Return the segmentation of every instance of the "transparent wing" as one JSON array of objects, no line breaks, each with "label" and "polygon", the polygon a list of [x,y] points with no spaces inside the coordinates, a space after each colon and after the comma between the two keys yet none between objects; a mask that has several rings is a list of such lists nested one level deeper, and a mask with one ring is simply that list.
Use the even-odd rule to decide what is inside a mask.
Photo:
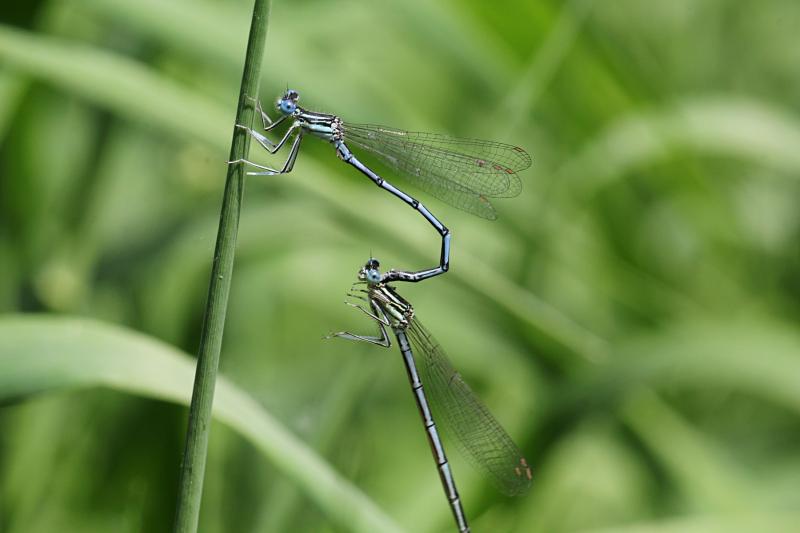
[{"label": "transparent wing", "polygon": [[413,179],[409,180],[420,189],[449,204],[462,210],[489,220],[497,220],[497,215],[493,206],[486,196],[477,193],[463,186],[454,183],[450,183],[437,179]]},{"label": "transparent wing", "polygon": [[343,127],[345,141],[371,152],[407,176],[411,182],[423,190],[450,204],[485,218],[496,219],[488,197],[512,197],[518,195],[522,187],[518,172],[531,166],[531,158],[522,148],[497,142],[456,138],[444,135],[418,132],[411,132],[382,126],[345,123]]},{"label": "transparent wing", "polygon": [[417,360],[423,387],[429,399],[435,422],[441,421],[446,434],[451,434],[465,457],[480,471],[487,475],[502,492],[511,496],[521,494],[529,488],[532,478],[531,470],[522,454],[510,437],[452,366],[440,346],[427,330],[416,320],[412,320],[406,332]]}]

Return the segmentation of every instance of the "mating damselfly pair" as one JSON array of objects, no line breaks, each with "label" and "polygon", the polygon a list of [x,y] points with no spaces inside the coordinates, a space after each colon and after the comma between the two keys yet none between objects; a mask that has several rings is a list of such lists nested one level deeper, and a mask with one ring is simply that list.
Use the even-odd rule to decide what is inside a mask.
[{"label": "mating damselfly pair", "polygon": [[[521,147],[496,142],[455,138],[444,135],[406,131],[388,127],[344,122],[338,116],[306,110],[298,106],[299,93],[288,90],[275,104],[282,117],[274,121],[257,105],[264,131],[270,131],[291,117],[292,122],[280,140],[274,143],[264,135],[245,125],[238,125],[270,153],[276,153],[294,136],[287,158],[281,170],[244,160],[232,161],[256,167],[247,175],[275,175],[292,171],[304,134],[310,134],[332,142],[339,158],[359,170],[378,186],[396,196],[416,210],[434,227],[441,237],[440,261],[437,267],[414,272],[393,270],[381,274],[377,260],[371,258],[359,272],[359,287],[355,284],[349,295],[363,303],[349,303],[377,321],[381,335],[376,337],[340,332],[330,336],[368,342],[386,347],[392,344],[385,328],[390,328],[395,334],[441,480],[459,531],[469,532],[467,520],[434,419],[442,420],[468,458],[506,494],[515,495],[526,491],[531,481],[531,470],[517,446],[450,364],[440,347],[415,317],[414,308],[388,283],[396,281],[417,282],[448,271],[451,233],[421,202],[391,184],[356,158],[346,143],[363,148],[402,173],[417,187],[454,206],[491,221],[497,217],[489,198],[513,197],[521,192],[521,181],[517,173],[531,166],[531,158]],[[414,351],[423,362],[420,366],[415,361]]]}]

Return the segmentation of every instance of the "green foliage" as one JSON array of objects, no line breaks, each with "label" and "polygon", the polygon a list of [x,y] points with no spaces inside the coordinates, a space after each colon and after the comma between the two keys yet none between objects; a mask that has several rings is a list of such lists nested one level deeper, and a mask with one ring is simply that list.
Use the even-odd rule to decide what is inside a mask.
[{"label": "green foliage", "polygon": [[[64,389],[102,386],[143,397],[188,404],[196,363],[171,347],[150,338],[91,320],[25,315],[8,315],[0,321],[0,400],[24,398],[40,392],[52,392]],[[244,437],[278,468],[294,480],[338,523],[355,531],[395,531],[395,527],[361,494],[262,408],[253,398],[222,378],[219,382],[214,406],[216,418]]]},{"label": "green foliage", "polygon": [[[800,7],[794,0],[504,2],[399,0],[332,2],[274,2],[260,96],[269,104],[288,84],[302,93],[302,104],[353,120],[515,142],[535,156],[521,197],[497,203],[500,220],[490,224],[420,195],[454,232],[451,273],[424,284],[400,288],[458,367],[525,451],[536,478],[528,496],[505,500],[455,455],[453,468],[475,531],[564,532],[792,531],[800,521],[798,439],[800,435],[800,255],[798,251],[800,142],[796,32]],[[186,414],[192,368],[183,354],[197,351],[252,3],[137,0],[52,0],[30,3],[0,26],[0,297],[0,495],[0,532],[168,531],[172,524]],[[340,163],[329,146],[308,139],[292,175],[247,180],[221,365],[223,379],[218,393],[201,517],[201,531],[379,531],[399,526],[410,531],[451,531],[451,521],[396,351],[321,339],[329,330],[370,330],[372,326],[340,302],[370,251],[388,266],[427,267],[438,259],[437,235],[417,216]],[[253,158],[275,163],[253,147]]]}]

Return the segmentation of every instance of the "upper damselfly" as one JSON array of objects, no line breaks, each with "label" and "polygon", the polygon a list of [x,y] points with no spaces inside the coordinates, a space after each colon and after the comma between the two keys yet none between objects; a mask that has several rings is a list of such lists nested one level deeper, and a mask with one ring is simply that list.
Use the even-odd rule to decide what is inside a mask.
[{"label": "upper damselfly", "polygon": [[257,110],[261,117],[264,131],[270,131],[291,117],[292,123],[279,141],[275,144],[262,134],[245,125],[236,125],[248,132],[263,148],[274,154],[294,135],[289,154],[282,168],[276,169],[242,159],[230,163],[245,163],[260,170],[248,171],[247,175],[272,175],[290,172],[294,166],[303,136],[308,133],[329,141],[334,145],[338,157],[356,168],[380,187],[398,197],[415,209],[434,227],[442,238],[439,267],[413,272],[391,270],[383,274],[383,281],[419,281],[448,271],[451,233],[421,202],[391,184],[356,158],[348,147],[348,143],[368,151],[406,176],[413,185],[447,203],[468,212],[490,220],[496,219],[496,213],[489,199],[517,196],[521,190],[521,182],[518,173],[531,165],[531,156],[521,147],[497,142],[450,137],[446,135],[407,131],[388,127],[345,122],[335,115],[310,111],[298,106],[299,92],[289,89],[276,103],[276,108],[282,116],[273,122],[258,103]]},{"label": "upper damselfly", "polygon": [[334,333],[328,336],[372,343],[387,348],[392,344],[385,328],[391,328],[397,340],[420,414],[424,423],[429,443],[459,532],[469,532],[467,520],[435,421],[442,421],[447,434],[452,435],[467,459],[507,495],[517,495],[526,491],[531,484],[532,472],[526,460],[511,438],[453,367],[438,343],[419,321],[411,304],[397,293],[395,289],[383,280],[377,259],[371,258],[359,271],[358,280],[348,295],[364,303],[347,302],[349,306],[356,307],[378,323],[380,336],[373,336],[342,332]]}]

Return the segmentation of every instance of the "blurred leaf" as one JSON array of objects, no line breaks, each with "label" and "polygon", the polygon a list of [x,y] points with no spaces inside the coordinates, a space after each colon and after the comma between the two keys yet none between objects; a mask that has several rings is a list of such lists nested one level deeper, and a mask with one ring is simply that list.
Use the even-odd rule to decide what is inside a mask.
[{"label": "blurred leaf", "polygon": [[225,146],[232,130],[234,119],[233,108],[229,115],[216,106],[208,106],[208,100],[157,75],[143,65],[122,59],[118,55],[85,45],[63,39],[42,36],[0,25],[0,57],[4,57],[8,65],[32,74],[48,82],[76,93],[90,100],[118,110],[123,115],[143,124],[154,123],[175,133],[191,132],[200,138],[218,146]]},{"label": "blurred leaf", "polygon": [[24,79],[7,71],[0,71],[0,140],[5,137],[13,115],[22,99],[27,83]]},{"label": "blurred leaf", "polygon": [[582,195],[591,194],[611,181],[624,178],[627,173],[638,166],[668,157],[681,148],[688,148],[709,155],[720,155],[761,165],[770,165],[791,177],[800,174],[800,116],[794,117],[790,110],[783,110],[768,102],[755,99],[735,98],[720,94],[680,101],[660,109],[637,113],[620,118],[584,147],[579,154],[560,171]]},{"label": "blurred leaf", "polygon": [[608,528],[596,529],[584,529],[579,533],[749,533],[758,532],[783,533],[794,533],[797,529],[797,524],[800,520],[800,515],[789,513],[754,514],[748,513],[733,513],[729,515],[713,515],[691,516]]},{"label": "blurred leaf", "polygon": [[754,480],[747,479],[735,464],[728,464],[721,448],[697,428],[692,427],[655,394],[646,390],[641,390],[631,395],[623,408],[623,416],[633,430],[662,463],[674,482],[678,484],[693,510],[717,510],[727,512],[750,510],[763,507],[763,502],[758,501],[753,490]]},{"label": "blurred leaf", "polygon": [[565,396],[588,403],[615,401],[645,385],[656,388],[707,389],[711,387],[742,392],[774,402],[800,414],[800,337],[796,329],[766,318],[746,314],[724,322],[699,319],[675,325],[670,331],[633,339],[617,348],[614,360],[599,372],[586,373]]},{"label": "blurred leaf", "polygon": [[[194,371],[194,361],[177,350],[152,339],[119,327],[88,320],[62,317],[28,316],[6,316],[0,319],[0,398],[16,399],[37,393],[68,388],[102,386],[137,395],[188,405]],[[336,473],[320,458],[267,413],[248,395],[226,380],[219,378],[214,409],[215,416],[250,441],[279,469],[301,487],[340,526],[352,531],[396,531],[400,530],[369,499]]]},{"label": "blurred leaf", "polygon": [[624,442],[613,431],[613,424],[599,417],[587,421],[561,440],[544,465],[535,470],[535,481],[529,503],[525,507],[515,531],[525,532],[575,531],[589,525],[610,524],[627,521],[638,515],[648,504],[648,490],[652,488],[646,474],[645,465],[624,446]]}]

